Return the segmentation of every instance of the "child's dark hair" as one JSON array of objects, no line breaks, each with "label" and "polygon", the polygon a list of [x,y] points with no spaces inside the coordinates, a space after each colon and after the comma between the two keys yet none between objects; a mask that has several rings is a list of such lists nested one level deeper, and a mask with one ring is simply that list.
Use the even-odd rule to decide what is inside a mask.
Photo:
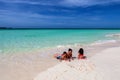
[{"label": "child's dark hair", "polygon": [[84,53],[84,52],[83,48],[80,48],[78,52],[79,54],[83,55]]},{"label": "child's dark hair", "polygon": [[72,52],[72,49],[70,48],[67,50]]},{"label": "child's dark hair", "polygon": [[66,50],[65,52],[64,50],[63,54],[67,54]]}]

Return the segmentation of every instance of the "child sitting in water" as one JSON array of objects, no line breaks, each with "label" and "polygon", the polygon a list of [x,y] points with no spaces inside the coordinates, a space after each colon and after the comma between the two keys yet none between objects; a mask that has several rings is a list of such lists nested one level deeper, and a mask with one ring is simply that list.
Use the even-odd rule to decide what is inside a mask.
[{"label": "child sitting in water", "polygon": [[80,48],[78,52],[78,59],[85,59],[86,57],[85,55],[84,57],[84,52],[83,48]]}]

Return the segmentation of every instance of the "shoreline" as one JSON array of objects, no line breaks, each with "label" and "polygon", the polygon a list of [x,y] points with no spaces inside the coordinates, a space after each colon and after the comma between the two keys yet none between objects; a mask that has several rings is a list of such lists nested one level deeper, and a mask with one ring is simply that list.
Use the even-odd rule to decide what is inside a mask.
[{"label": "shoreline", "polygon": [[[38,51],[45,50],[53,48],[57,48],[62,47],[66,48],[67,47],[82,46],[88,45],[95,42],[96,43],[104,43],[104,41],[106,42],[110,40],[116,40],[120,39],[120,31],[114,30],[116,31],[110,30],[92,30],[76,30],[78,31],[70,30],[53,30],[41,30],[35,31],[37,30],[24,31],[23,29],[23,32],[17,30],[15,31],[0,31],[1,38],[1,40],[3,36],[4,38],[5,39],[0,42],[3,46],[4,47],[0,47],[0,54],[14,54],[21,53],[19,54],[26,53],[34,53]],[[66,31],[67,34],[64,34],[65,31]],[[66,40],[70,39],[69,40],[69,41]],[[72,37],[73,35],[73,39]],[[52,35],[49,35],[50,34]]]}]

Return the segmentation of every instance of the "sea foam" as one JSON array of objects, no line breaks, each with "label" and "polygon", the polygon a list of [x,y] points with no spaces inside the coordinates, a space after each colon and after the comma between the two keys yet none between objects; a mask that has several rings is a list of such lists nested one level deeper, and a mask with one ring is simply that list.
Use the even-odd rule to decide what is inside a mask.
[{"label": "sea foam", "polygon": [[100,40],[96,41],[90,45],[100,45],[110,43],[116,43],[118,41],[114,40]]},{"label": "sea foam", "polygon": [[109,34],[105,36],[107,37],[115,37],[120,38],[120,33],[116,33],[118,34]]}]

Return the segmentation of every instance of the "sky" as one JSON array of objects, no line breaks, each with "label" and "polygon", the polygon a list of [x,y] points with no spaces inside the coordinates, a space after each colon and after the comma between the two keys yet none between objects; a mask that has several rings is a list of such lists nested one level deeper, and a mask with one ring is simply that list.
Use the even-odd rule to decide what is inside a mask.
[{"label": "sky", "polygon": [[0,27],[4,27],[21,28],[120,28],[120,0],[0,0]]}]

